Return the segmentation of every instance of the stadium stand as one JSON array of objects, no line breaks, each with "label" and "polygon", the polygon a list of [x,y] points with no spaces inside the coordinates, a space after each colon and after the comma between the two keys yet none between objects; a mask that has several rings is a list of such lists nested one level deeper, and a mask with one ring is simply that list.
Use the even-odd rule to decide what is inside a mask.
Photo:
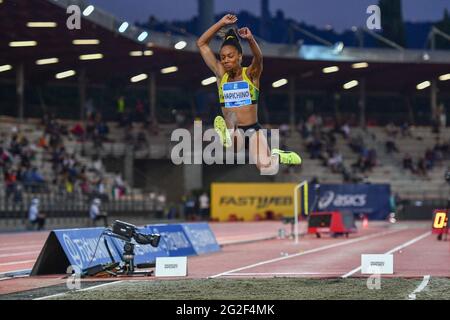
[{"label": "stadium stand", "polygon": [[[108,198],[107,210],[118,213],[127,211],[147,214],[154,212],[156,196],[147,188],[153,181],[136,186],[133,175],[143,179],[150,175],[173,201],[180,202],[180,193],[209,190],[210,185],[204,181],[223,181],[230,177],[252,180],[250,171],[228,176],[228,168],[221,168],[203,180],[201,170],[190,180],[191,171],[185,166],[182,171],[172,170],[168,179],[159,174],[170,164],[171,132],[178,127],[191,128],[193,119],[200,118],[209,126],[218,111],[216,86],[201,84],[212,75],[202,61],[192,31],[176,32],[169,24],[166,30],[157,20],[119,30],[123,22],[100,8],[82,19],[83,28],[74,33],[66,29],[67,5],[76,4],[85,10],[87,3],[80,0],[31,0],[26,2],[5,1],[0,16],[0,26],[5,30],[0,46],[0,60],[5,61],[4,70],[1,74],[0,101],[1,114],[10,116],[1,118],[2,171],[0,187],[1,215],[24,216],[29,199],[37,192],[53,200],[42,202],[43,210],[78,215],[84,214],[91,198],[100,195]],[[448,150],[450,131],[445,125],[441,128],[431,121],[447,111],[438,109],[438,102],[448,106],[449,83],[446,71],[450,62],[448,52],[439,47],[424,51],[422,47],[384,48],[353,46],[347,41],[344,46],[310,44],[306,42],[273,43],[260,41],[261,48],[264,53],[264,75],[261,82],[262,93],[259,108],[263,124],[268,127],[279,128],[283,137],[281,146],[300,152],[305,160],[301,168],[286,168],[273,180],[298,182],[306,179],[327,183],[390,183],[394,194],[401,198],[419,200],[445,198],[449,187],[442,178],[449,163]],[[131,163],[141,160],[148,163],[148,170],[141,174],[136,165],[122,171],[123,177],[117,175],[117,168],[106,168],[109,158]],[[77,38],[96,39],[95,50],[102,53],[95,61],[81,60],[82,56],[91,53],[92,48],[74,45]],[[43,31],[27,27],[27,21],[53,19],[58,27]],[[21,38],[34,38],[39,45],[19,48],[7,45]],[[47,56],[57,56],[58,63],[40,65],[37,60]],[[405,117],[415,118],[414,125],[395,127],[391,121],[401,124]],[[249,63],[249,47],[244,43],[244,65]],[[72,70],[73,75],[63,79],[58,78],[62,70]],[[429,79],[429,90],[419,90],[416,86]],[[345,89],[350,79],[358,79],[355,89]],[[274,82],[285,78],[287,85],[276,89]],[[210,42],[214,51],[222,44],[218,38]],[[166,74],[162,71],[168,66],[176,66],[176,72]],[[173,47],[182,40],[187,44],[181,51]],[[340,72],[327,73],[323,70],[331,66]],[[131,80],[137,75],[145,75],[139,83]],[[118,115],[115,103],[124,109]],[[303,34],[295,32],[295,39],[303,38]],[[161,160],[160,166],[149,160]],[[10,170],[19,171],[19,175],[10,174]],[[179,31],[187,26],[177,25]],[[174,183],[163,184],[172,178]],[[20,185],[18,192],[13,185]]]},{"label": "stadium stand", "polygon": [[[391,153],[386,150],[386,142],[388,138],[385,127],[370,127],[365,130],[358,128],[352,128],[350,139],[345,139],[342,134],[333,134],[336,140],[335,149],[341,154],[343,159],[342,166],[339,173],[327,166],[326,155],[311,159],[307,157],[301,171],[297,173],[289,172],[281,177],[280,181],[299,181],[300,177],[310,180],[316,179],[322,183],[362,182],[369,183],[390,183],[393,192],[403,199],[434,199],[445,198],[450,191],[450,187],[445,182],[443,178],[446,171],[450,164],[450,155],[448,149],[450,133],[450,128],[443,128],[439,134],[433,133],[431,127],[416,127],[410,128],[411,136],[404,136],[400,133],[394,140],[398,146],[399,152]],[[359,163],[361,158],[361,152],[355,152],[351,145],[350,141],[354,142],[358,140],[362,141],[366,150],[373,150],[376,155],[376,161],[365,170],[361,170]],[[308,155],[310,150],[298,132],[294,131],[293,135],[287,139],[287,144],[290,148],[303,151],[303,154]],[[426,164],[423,174],[418,173],[419,161],[425,158],[426,151],[434,149],[438,140],[443,147],[444,151],[433,152],[432,158],[437,159]],[[406,152],[412,156],[416,174],[403,167],[403,156]],[[335,131],[329,128],[323,130],[326,132]],[[321,147],[319,152],[326,154],[322,149],[326,149]]]}]

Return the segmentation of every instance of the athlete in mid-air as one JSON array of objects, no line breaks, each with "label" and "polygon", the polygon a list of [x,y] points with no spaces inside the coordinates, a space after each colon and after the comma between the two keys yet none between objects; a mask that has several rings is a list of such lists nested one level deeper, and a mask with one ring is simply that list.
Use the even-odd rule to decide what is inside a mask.
[{"label": "athlete in mid-air", "polygon": [[[270,150],[265,135],[258,131],[262,128],[258,121],[257,108],[258,104],[260,80],[263,69],[263,55],[249,28],[244,27],[236,31],[232,26],[238,21],[236,16],[229,14],[224,16],[221,20],[209,28],[197,41],[197,45],[206,64],[216,76],[223,116],[217,116],[214,121],[214,127],[219,136],[222,143],[227,148],[233,146],[232,139],[236,138],[238,151],[245,145],[244,135],[249,136],[246,132],[251,129],[249,148],[250,156],[254,159],[259,170],[268,170],[279,163],[290,165],[300,165],[303,161],[297,153],[290,151],[284,151],[277,149]],[[211,39],[220,31],[227,27],[231,28],[225,33],[220,52],[220,60],[218,60],[209,46]],[[243,39],[247,40],[253,55],[253,59],[251,65],[247,67],[241,67],[243,54],[239,36]]]}]

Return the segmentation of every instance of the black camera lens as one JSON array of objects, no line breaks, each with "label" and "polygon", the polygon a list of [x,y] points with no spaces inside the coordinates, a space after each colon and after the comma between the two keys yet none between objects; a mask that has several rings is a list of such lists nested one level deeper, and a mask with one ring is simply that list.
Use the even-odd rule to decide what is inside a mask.
[{"label": "black camera lens", "polygon": [[133,249],[133,245],[130,243],[125,243],[124,247],[124,251],[127,252],[131,252]]},{"label": "black camera lens", "polygon": [[153,234],[152,237],[152,239],[150,243],[153,247],[158,247],[160,241],[161,235],[157,234]]}]

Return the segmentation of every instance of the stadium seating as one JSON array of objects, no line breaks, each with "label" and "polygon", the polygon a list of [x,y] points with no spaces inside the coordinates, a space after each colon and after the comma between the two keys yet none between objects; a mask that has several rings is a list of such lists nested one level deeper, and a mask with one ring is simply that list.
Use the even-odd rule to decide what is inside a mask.
[{"label": "stadium seating", "polygon": [[[371,170],[357,174],[360,182],[375,183],[390,183],[392,191],[402,199],[424,200],[445,199],[450,193],[450,187],[444,180],[444,174],[450,163],[448,156],[428,171],[426,177],[419,176],[402,167],[403,154],[409,153],[415,161],[424,155],[426,149],[435,146],[436,136],[429,127],[417,127],[413,128],[411,137],[396,137],[399,153],[386,153],[385,143],[388,137],[384,127],[370,127],[366,130],[352,127],[351,136],[361,135],[367,148],[376,149],[377,163]],[[284,141],[288,149],[299,151],[304,159],[302,167],[283,171],[274,179],[278,182],[295,182],[316,179],[321,183],[344,183],[344,178],[342,172],[334,172],[319,159],[310,159],[305,143],[299,132],[295,131]],[[98,149],[91,140],[81,143],[72,135],[63,136],[63,143],[68,153],[74,153],[82,164],[89,166],[92,161],[91,156],[99,153],[104,157],[116,157],[123,156],[129,152],[129,143],[124,141],[124,129],[111,122],[107,124],[110,129],[107,140],[102,143],[102,148]],[[158,134],[152,134],[143,129],[147,143],[135,150],[133,154],[135,159],[170,159],[171,144],[168,142],[175,125],[161,125]],[[42,206],[57,218],[56,212],[65,212],[64,216],[79,220],[80,214],[75,212],[87,212],[88,204],[81,194],[72,195],[70,208],[67,207],[67,196],[61,195],[55,186],[49,183],[49,195],[42,196]],[[154,210],[155,202],[147,198],[141,189],[130,189],[132,196],[123,197],[120,205],[113,203],[105,204],[105,209],[112,212],[126,211],[141,212]],[[18,126],[29,141],[36,142],[45,132],[38,119],[28,119],[19,126],[14,118],[1,117],[0,133],[3,138],[9,135],[14,126]],[[335,134],[336,141],[335,148],[343,155],[343,165],[348,168],[357,162],[359,155],[350,148],[349,141],[339,134]],[[48,181],[52,181],[54,174],[49,154],[42,149],[38,149],[33,163]],[[19,217],[25,219],[26,204],[19,205],[1,200],[0,210],[6,220],[5,212],[9,212],[11,219]],[[114,173],[103,172],[107,195],[111,195]],[[4,200],[5,190],[2,174],[0,178],[0,198]],[[70,128],[78,122],[71,120],[61,120],[60,122]],[[446,128],[441,132],[440,137],[450,137],[450,128]],[[25,195],[25,203],[34,195]],[[134,125],[135,134],[139,129],[140,125]],[[90,179],[95,178],[93,173],[89,171]]]},{"label": "stadium seating", "polygon": [[[387,136],[384,127],[369,127],[367,131],[352,127],[352,135],[361,134],[367,147],[376,149],[377,155],[377,165],[369,172],[365,173],[363,181],[371,183],[390,183],[393,192],[397,194],[404,199],[440,199],[448,197],[450,193],[450,187],[444,180],[445,172],[450,165],[450,159],[446,158],[427,172],[427,177],[421,177],[402,168],[402,159],[405,153],[409,153],[416,162],[419,157],[424,157],[426,149],[434,147],[436,136],[429,127],[414,127],[412,137],[397,137],[397,144],[400,152],[388,154],[385,149],[385,143]],[[308,158],[308,154],[301,136],[295,131],[292,136],[288,138],[287,144],[291,150],[299,150],[305,159],[302,170],[298,173],[278,176],[278,181],[297,181],[317,179],[322,183],[344,183],[342,174],[334,173],[328,168],[323,166],[321,160]],[[358,160],[358,155],[348,145],[348,141],[336,134],[337,141],[336,148],[342,153],[345,165],[350,166]],[[450,138],[450,128],[445,128],[439,136]]]}]

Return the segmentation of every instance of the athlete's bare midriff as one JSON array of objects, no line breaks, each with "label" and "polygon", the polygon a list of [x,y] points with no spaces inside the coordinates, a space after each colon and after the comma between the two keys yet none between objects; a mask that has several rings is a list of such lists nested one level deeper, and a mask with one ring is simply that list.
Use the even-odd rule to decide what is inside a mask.
[{"label": "athlete's bare midriff", "polygon": [[258,105],[254,104],[252,105],[235,108],[226,108],[222,107],[222,112],[226,121],[228,129],[236,126],[247,126],[252,125],[258,122],[257,107]]},{"label": "athlete's bare midriff", "polygon": [[[228,128],[232,128],[236,126],[247,126],[252,125],[258,122],[257,104],[253,104],[251,105],[233,108],[226,108],[222,107],[222,112],[224,116]],[[228,81],[229,82],[243,81],[242,73],[238,73],[235,77],[229,76]],[[259,79],[255,80],[251,79],[255,83],[258,88],[259,86]],[[220,85],[220,82],[217,83]]]}]

